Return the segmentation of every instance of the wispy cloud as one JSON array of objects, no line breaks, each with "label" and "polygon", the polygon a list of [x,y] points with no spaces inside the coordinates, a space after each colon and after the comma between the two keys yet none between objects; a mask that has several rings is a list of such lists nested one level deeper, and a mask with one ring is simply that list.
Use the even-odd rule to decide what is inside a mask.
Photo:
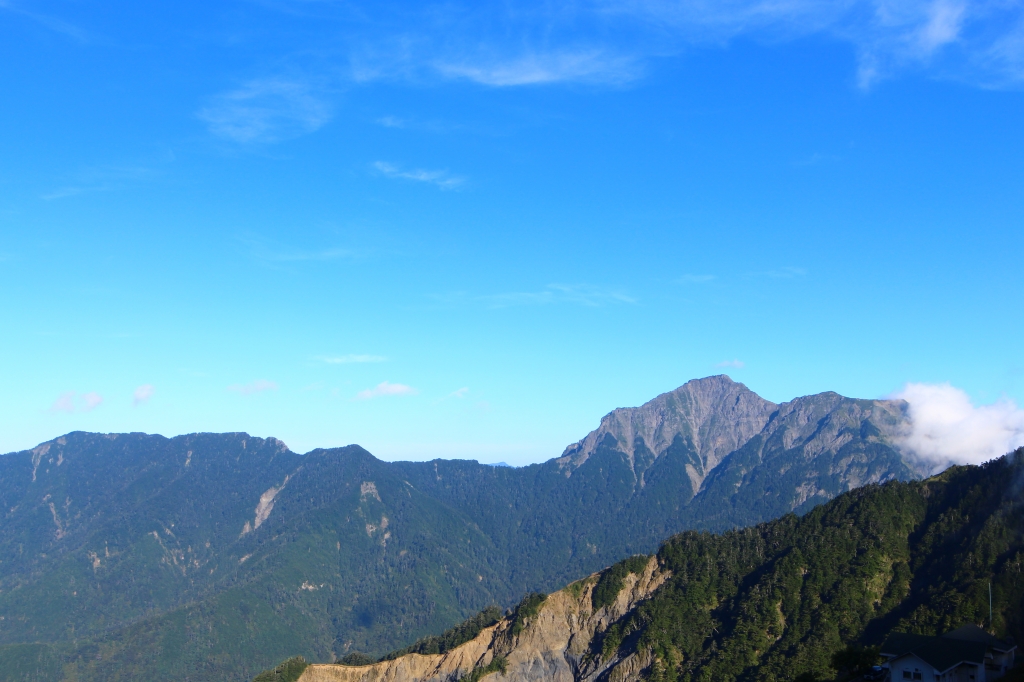
[{"label": "wispy cloud", "polygon": [[842,0],[829,3],[818,0],[587,0],[577,3],[524,3],[475,6],[453,2],[431,7],[408,18],[413,23],[355,48],[352,58],[352,75],[356,82],[382,79],[423,81],[432,78],[467,80],[488,87],[518,87],[560,83],[620,84],[641,78],[652,61],[685,53],[695,47],[720,49],[738,38],[774,44],[818,36],[849,45],[857,60],[855,79],[862,89],[909,70],[926,70],[930,75],[953,78],[986,87],[1015,86],[1024,81],[1024,5],[1016,0]]},{"label": "wispy cloud", "polygon": [[198,112],[198,117],[206,123],[212,133],[239,143],[269,143],[295,137],[315,131],[327,123],[332,118],[332,108],[318,88],[303,80],[278,77],[253,80],[234,90],[215,96],[208,105]]},{"label": "wispy cloud", "polygon": [[409,117],[400,117],[392,115],[388,115],[373,120],[376,124],[382,127],[398,130],[411,130],[441,134],[459,131],[470,131],[480,133],[494,134],[489,128],[477,125],[434,119],[421,119]]},{"label": "wispy cloud", "polygon": [[806,268],[794,267],[780,267],[760,273],[754,273],[774,279],[792,279],[805,276],[807,272]]},{"label": "wispy cloud", "polygon": [[61,412],[72,413],[75,409],[75,401],[76,391],[66,391],[61,394],[58,397],[50,407],[50,412]]},{"label": "wispy cloud", "polygon": [[152,177],[155,173],[152,168],[141,166],[128,166],[104,165],[85,169],[73,174],[70,182],[40,195],[41,200],[52,201],[91,193],[115,191],[123,189],[131,183]]},{"label": "wispy cloud", "polygon": [[590,307],[597,307],[610,304],[635,304],[638,300],[617,290],[588,285],[580,285],[551,284],[541,291],[514,292],[479,296],[474,299],[495,308],[530,305],[575,304]]},{"label": "wispy cloud", "polygon": [[242,395],[249,395],[256,394],[270,390],[278,390],[278,385],[274,381],[262,380],[256,380],[247,384],[236,384],[228,386],[227,390],[236,392]]},{"label": "wispy cloud", "polygon": [[385,381],[372,388],[361,391],[355,396],[355,400],[365,400],[387,396],[416,395],[418,390],[407,385],[396,383],[390,383]]},{"label": "wispy cloud", "polygon": [[1002,455],[1024,444],[1024,411],[1008,399],[990,405],[974,406],[965,392],[949,384],[909,383],[899,391],[888,397],[906,400],[909,404],[911,428],[901,439],[901,446],[940,469],[952,463],[980,463]]},{"label": "wispy cloud", "polygon": [[317,359],[325,363],[330,364],[370,363],[377,363],[387,361],[386,357],[377,355],[359,354],[348,354],[339,356],[322,356]]},{"label": "wispy cloud", "polygon": [[716,275],[704,274],[685,274],[677,280],[680,283],[702,284],[710,282],[716,279]]},{"label": "wispy cloud", "polygon": [[150,400],[154,393],[155,389],[151,384],[145,384],[136,388],[134,392],[132,401],[134,408],[144,404]]},{"label": "wispy cloud", "polygon": [[642,75],[642,67],[636,59],[629,56],[613,54],[601,49],[590,48],[581,50],[567,50],[545,53],[535,53],[482,63],[478,58],[459,62],[436,62],[435,67],[443,77],[469,80],[487,86],[500,87],[548,84],[566,82],[624,83],[634,80]]},{"label": "wispy cloud", "polygon": [[103,401],[103,397],[97,393],[93,392],[88,392],[82,395],[82,400],[83,404],[82,411],[88,412],[100,406]]},{"label": "wispy cloud", "polygon": [[732,360],[727,360],[720,362],[715,365],[718,368],[733,368],[740,369],[744,367],[745,363],[737,358]]},{"label": "wispy cloud", "polygon": [[87,392],[80,395],[74,391],[67,391],[60,394],[48,410],[53,413],[62,412],[66,413],[81,412],[89,412],[100,406],[103,402],[103,397],[99,394],[95,392]]},{"label": "wispy cloud", "polygon": [[352,249],[338,248],[326,248],[319,250],[293,250],[289,251],[267,252],[260,255],[267,260],[283,262],[318,261],[327,261],[350,257],[356,254]]},{"label": "wispy cloud", "polygon": [[470,391],[469,387],[462,387],[433,401],[434,404],[439,404],[452,399],[459,400],[464,400]]},{"label": "wispy cloud", "polygon": [[382,161],[377,161],[372,165],[375,170],[386,177],[432,184],[443,190],[455,189],[464,184],[465,178],[452,175],[446,170],[426,170],[420,169],[404,170],[393,164]]},{"label": "wispy cloud", "polygon": [[65,35],[81,43],[86,43],[90,41],[91,35],[83,29],[62,19],[48,15],[34,12],[24,9],[20,3],[9,0],[0,0],[0,10],[10,12],[24,17],[52,31]]},{"label": "wispy cloud", "polygon": [[361,255],[357,250],[338,246],[326,246],[319,248],[297,248],[290,245],[275,243],[260,236],[247,235],[238,237],[239,241],[248,247],[251,255],[258,260],[270,263],[324,262],[357,257]]}]

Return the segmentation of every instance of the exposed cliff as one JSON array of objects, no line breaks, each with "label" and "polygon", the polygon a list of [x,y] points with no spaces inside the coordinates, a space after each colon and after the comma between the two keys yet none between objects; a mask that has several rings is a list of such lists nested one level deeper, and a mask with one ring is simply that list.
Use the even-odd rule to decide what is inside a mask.
[{"label": "exposed cliff", "polygon": [[412,654],[366,666],[310,665],[298,682],[453,682],[489,668],[503,668],[502,679],[511,681],[544,680],[559,682],[588,682],[599,679],[632,680],[650,664],[649,657],[632,653],[604,658],[594,655],[596,641],[609,627],[632,611],[669,578],[670,573],[660,568],[656,557],[651,557],[639,574],[629,573],[622,580],[621,587],[611,603],[594,608],[594,591],[598,583],[598,574],[593,575],[547,597],[517,632],[517,615],[513,613],[495,625],[484,629],[476,638],[444,654],[432,655]]},{"label": "exposed cliff", "polygon": [[632,468],[636,469],[637,449],[642,448],[656,457],[663,455],[677,440],[681,440],[696,456],[695,461],[687,466],[694,490],[698,489],[707,473],[716,467],[722,459],[762,431],[777,406],[724,375],[691,381],[636,408],[618,408],[601,419],[600,426],[580,441],[567,447],[558,462],[569,469],[579,468],[610,436],[613,441],[606,443],[624,453]]},{"label": "exposed cliff", "polygon": [[[896,454],[895,461],[904,462],[908,473],[923,474],[910,459],[897,452],[896,443],[909,426],[908,406],[902,401],[849,399],[832,392],[801,397],[779,405],[764,399],[727,376],[721,375],[689,381],[675,390],[660,395],[640,407],[616,409],[602,419],[599,427],[564,451],[557,464],[570,474],[602,450],[618,452],[643,488],[648,471],[662,456],[680,457],[695,496],[705,487],[707,478],[722,465],[728,468],[730,455],[752,446],[757,452],[757,463],[782,453],[797,452],[804,461],[835,454],[854,441],[882,445]],[[860,466],[847,473],[838,462],[829,468],[835,473],[847,477],[843,490],[886,479],[885,473],[878,476]],[[799,506],[817,491],[806,486],[789,510]],[[822,491],[822,500],[831,498],[837,491]]]}]

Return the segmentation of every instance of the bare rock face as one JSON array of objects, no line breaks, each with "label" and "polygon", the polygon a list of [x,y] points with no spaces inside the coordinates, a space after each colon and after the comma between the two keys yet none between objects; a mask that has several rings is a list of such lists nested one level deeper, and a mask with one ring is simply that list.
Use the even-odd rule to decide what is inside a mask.
[{"label": "bare rock face", "polygon": [[604,417],[599,428],[565,450],[558,461],[566,468],[575,469],[584,463],[609,435],[633,465],[636,458],[636,449],[641,444],[656,457],[664,453],[679,437],[698,455],[701,468],[697,473],[696,490],[707,473],[716,467],[725,456],[734,451],[763,429],[777,406],[724,375],[690,381],[673,391],[662,394],[638,408],[618,408]]},{"label": "bare rock face", "polygon": [[640,679],[641,673],[651,663],[633,653],[621,659],[614,656],[607,660],[592,655],[594,638],[645,600],[669,578],[669,572],[660,568],[656,558],[652,557],[641,574],[628,574],[613,604],[595,610],[592,605],[592,593],[597,581],[597,573],[549,596],[518,634],[514,633],[512,618],[507,618],[484,630],[474,639],[444,654],[432,655],[409,654],[395,659],[366,666],[310,665],[298,682],[453,682],[491,664],[497,657],[505,660],[505,673],[496,679],[510,682],[592,682],[600,678],[624,682]]},{"label": "bare rock face", "polygon": [[[907,404],[903,401],[850,399],[831,392],[802,397],[783,404],[771,403],[725,375],[693,380],[636,408],[619,408],[602,418],[599,428],[566,449],[556,462],[569,477],[597,453],[610,450],[620,453],[642,489],[648,467],[668,453],[688,452],[685,466],[694,494],[705,493],[699,503],[708,503],[709,491],[723,476],[741,488],[755,468],[777,477],[815,462],[804,474],[808,480],[790,482],[801,489],[775,513],[793,511],[809,500],[822,502],[847,489],[896,477],[902,478],[926,475],[914,458],[900,451],[900,437],[909,427]],[[820,485],[814,479],[825,476],[829,481]],[[720,500],[724,489],[710,496]]]}]

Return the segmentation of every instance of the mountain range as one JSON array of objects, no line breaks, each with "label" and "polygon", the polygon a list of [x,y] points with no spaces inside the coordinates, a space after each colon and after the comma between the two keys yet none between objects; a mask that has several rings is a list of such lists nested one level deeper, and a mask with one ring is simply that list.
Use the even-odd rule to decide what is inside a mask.
[{"label": "mountain range", "polygon": [[875,663],[882,640],[894,632],[936,635],[973,623],[1018,643],[1024,635],[1024,453],[1023,449],[982,466],[955,467],[927,480],[868,485],[842,495],[801,517],[791,514],[757,526],[716,534],[688,531],[668,539],[654,556],[638,555],[575,582],[551,595],[531,594],[504,618],[474,619],[406,653],[371,662],[308,666],[298,658],[259,676],[255,682],[440,682],[489,679],[511,682],[632,682],[860,679],[857,670]]},{"label": "mountain range", "polygon": [[899,445],[909,426],[907,405],[900,401],[856,400],[828,392],[774,405],[726,376],[691,381],[639,407],[614,410],[591,433],[550,461],[521,468],[487,466],[473,461],[382,462],[358,446],[294,454],[279,440],[239,434],[194,434],[169,438],[151,435],[71,433],[27,451],[0,456],[0,667],[8,680],[243,680],[295,653],[315,661],[334,661],[357,651],[374,657],[446,628],[490,604],[513,605],[526,592],[552,590],[636,553],[653,553],[664,538],[688,529],[723,531],[807,511],[845,491],[868,484],[920,478],[926,469]]}]

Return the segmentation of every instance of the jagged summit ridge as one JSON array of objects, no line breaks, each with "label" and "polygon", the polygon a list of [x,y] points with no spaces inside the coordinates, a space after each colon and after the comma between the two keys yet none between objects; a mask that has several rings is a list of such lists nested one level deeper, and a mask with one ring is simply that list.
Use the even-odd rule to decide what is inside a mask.
[{"label": "jagged summit ridge", "polygon": [[685,439],[698,455],[703,471],[698,472],[701,479],[725,457],[762,430],[777,406],[726,375],[718,375],[690,381],[675,390],[660,395],[639,407],[617,409],[602,418],[600,426],[580,441],[567,447],[559,461],[573,470],[586,461],[607,436],[611,436],[633,464],[635,460],[635,450],[640,440],[657,458],[678,438]]},{"label": "jagged summit ridge", "polygon": [[[606,415],[598,428],[567,448],[557,462],[570,476],[602,447],[618,451],[627,462],[640,486],[644,485],[645,470],[672,448],[683,448],[691,454],[685,468],[695,493],[704,488],[709,475],[736,452],[752,447],[758,454],[758,461],[783,453],[798,454],[801,459],[808,461],[825,454],[834,455],[854,440],[882,444],[897,450],[898,438],[909,426],[909,418],[905,401],[850,399],[833,392],[801,397],[782,404],[772,403],[724,374],[693,380],[636,408],[619,408]],[[854,478],[857,485],[878,480],[866,475]],[[843,466],[849,463],[849,457],[843,459]]]}]

